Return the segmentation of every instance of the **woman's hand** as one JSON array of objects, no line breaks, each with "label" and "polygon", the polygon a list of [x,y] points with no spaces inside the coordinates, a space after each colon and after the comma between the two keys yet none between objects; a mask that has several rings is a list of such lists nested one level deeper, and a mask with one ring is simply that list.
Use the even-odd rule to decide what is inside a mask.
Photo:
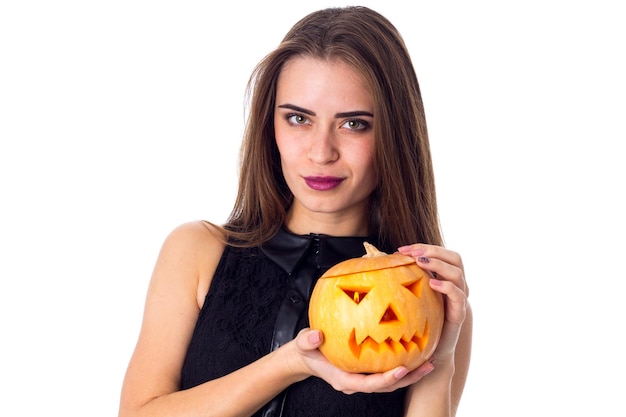
[{"label": "woman's hand", "polygon": [[304,368],[309,375],[317,376],[330,384],[333,388],[346,394],[351,394],[359,392],[369,393],[376,392],[390,392],[400,388],[408,386],[420,380],[434,369],[432,364],[429,360],[416,369],[409,373],[406,367],[398,367],[383,373],[368,374],[352,373],[344,371],[330,363],[318,349],[323,342],[323,335],[320,330],[302,329],[293,342],[295,346],[300,366]]},{"label": "woman's hand", "polygon": [[445,318],[443,331],[434,355],[437,360],[453,360],[462,325],[465,320],[468,303],[469,290],[465,278],[463,263],[459,254],[439,246],[420,244],[415,244],[400,247],[397,252],[415,258],[419,267],[432,273],[435,278],[431,278],[429,283],[432,289],[444,295]]}]

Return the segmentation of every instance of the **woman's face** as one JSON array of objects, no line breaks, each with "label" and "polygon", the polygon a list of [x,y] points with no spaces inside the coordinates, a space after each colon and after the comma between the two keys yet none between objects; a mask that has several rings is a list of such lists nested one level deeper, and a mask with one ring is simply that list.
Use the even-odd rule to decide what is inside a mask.
[{"label": "woman's face", "polygon": [[318,232],[337,235],[343,234],[368,233],[368,200],[377,183],[377,174],[374,165],[374,105],[372,97],[362,77],[353,69],[339,60],[329,61],[306,57],[294,57],[285,64],[278,79],[274,121],[276,141],[281,158],[283,175],[294,196],[294,201],[289,214],[287,226],[296,233]]}]

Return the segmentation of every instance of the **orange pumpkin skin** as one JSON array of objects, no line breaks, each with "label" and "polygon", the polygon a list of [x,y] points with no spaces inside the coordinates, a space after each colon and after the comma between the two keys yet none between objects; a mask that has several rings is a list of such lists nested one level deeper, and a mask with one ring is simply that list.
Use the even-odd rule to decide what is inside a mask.
[{"label": "orange pumpkin skin", "polygon": [[396,253],[387,255],[365,241],[367,253],[364,257],[346,260],[330,268],[317,282],[312,292],[308,313],[311,328],[321,330],[325,338],[319,350],[334,365],[349,372],[364,373],[383,372],[402,365],[412,371],[431,357],[440,338],[444,319],[443,299],[441,294],[431,289],[428,282],[431,275],[417,266],[414,258]]}]

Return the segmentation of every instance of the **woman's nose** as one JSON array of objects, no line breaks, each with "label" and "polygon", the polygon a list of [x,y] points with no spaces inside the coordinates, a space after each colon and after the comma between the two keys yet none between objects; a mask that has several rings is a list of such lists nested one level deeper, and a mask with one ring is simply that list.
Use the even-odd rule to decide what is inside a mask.
[{"label": "woman's nose", "polygon": [[312,136],[308,154],[309,159],[316,164],[323,165],[334,162],[338,159],[339,155],[334,135],[332,133],[325,130],[321,130]]}]

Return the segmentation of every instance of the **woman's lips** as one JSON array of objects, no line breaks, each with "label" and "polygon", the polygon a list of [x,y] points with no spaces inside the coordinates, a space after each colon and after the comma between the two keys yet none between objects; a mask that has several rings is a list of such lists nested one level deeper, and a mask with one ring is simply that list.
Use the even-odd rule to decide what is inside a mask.
[{"label": "woman's lips", "polygon": [[306,183],[311,189],[318,191],[324,191],[331,190],[335,188],[340,185],[343,180],[343,178],[327,176],[311,176],[307,177],[303,177]]}]

